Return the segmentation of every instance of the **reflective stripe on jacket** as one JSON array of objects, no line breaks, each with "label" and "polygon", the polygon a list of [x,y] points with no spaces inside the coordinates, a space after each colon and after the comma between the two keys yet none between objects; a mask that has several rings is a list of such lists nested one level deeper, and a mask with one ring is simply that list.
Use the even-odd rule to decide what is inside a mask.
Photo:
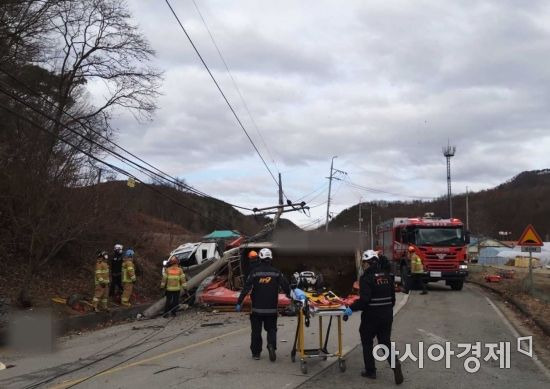
[{"label": "reflective stripe on jacket", "polygon": [[99,260],[96,262],[95,271],[95,285],[102,285],[107,284],[110,282],[109,273],[109,267],[107,263],[103,260]]},{"label": "reflective stripe on jacket", "polygon": [[423,273],[423,266],[421,258],[415,253],[413,253],[411,257],[411,273]]},{"label": "reflective stripe on jacket", "polygon": [[185,288],[185,284],[186,278],[182,269],[177,265],[172,265],[164,272],[161,284],[161,288],[166,288],[167,291],[179,291],[183,288]]},{"label": "reflective stripe on jacket", "polygon": [[125,283],[135,282],[136,280],[135,272],[134,267],[133,261],[127,259],[123,261],[122,268],[122,282]]}]

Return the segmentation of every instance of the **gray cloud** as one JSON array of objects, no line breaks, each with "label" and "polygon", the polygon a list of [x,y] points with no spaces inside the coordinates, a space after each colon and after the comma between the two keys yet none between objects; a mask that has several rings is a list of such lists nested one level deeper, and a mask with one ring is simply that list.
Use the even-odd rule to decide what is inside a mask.
[{"label": "gray cloud", "polygon": [[[398,1],[384,2],[315,2],[197,1],[200,6],[280,170],[291,170],[284,177],[286,191],[297,197],[320,185],[326,176],[331,156],[339,154],[338,165],[348,170],[353,181],[397,193],[438,196],[445,192],[445,165],[440,149],[449,140],[459,148],[452,164],[458,192],[467,185],[477,190],[495,185],[524,170],[550,166],[550,157],[542,149],[550,147],[549,111],[550,57],[550,29],[547,24],[550,10],[546,2],[492,1],[443,2],[426,0],[419,2]],[[189,180],[218,196],[242,203],[273,203],[274,185],[166,7],[145,0],[130,2],[136,20],[157,51],[157,65],[166,71],[159,111],[152,122],[139,124],[122,112],[116,119],[120,142],[153,163]],[[272,159],[251,122],[191,2],[175,2],[178,13],[267,161]],[[334,198],[343,208],[357,201],[359,194],[344,186]],[[385,196],[365,193],[366,198]],[[323,213],[322,207],[317,207],[316,216]],[[242,177],[251,177],[245,186]]]}]

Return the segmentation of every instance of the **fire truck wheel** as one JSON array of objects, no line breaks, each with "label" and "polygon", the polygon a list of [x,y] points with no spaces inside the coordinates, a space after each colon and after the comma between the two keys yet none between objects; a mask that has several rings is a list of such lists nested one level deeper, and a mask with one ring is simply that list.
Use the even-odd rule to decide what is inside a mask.
[{"label": "fire truck wheel", "polygon": [[454,290],[459,291],[463,289],[463,284],[464,284],[463,280],[459,280],[457,281],[452,281],[448,284],[450,285],[452,290]]}]

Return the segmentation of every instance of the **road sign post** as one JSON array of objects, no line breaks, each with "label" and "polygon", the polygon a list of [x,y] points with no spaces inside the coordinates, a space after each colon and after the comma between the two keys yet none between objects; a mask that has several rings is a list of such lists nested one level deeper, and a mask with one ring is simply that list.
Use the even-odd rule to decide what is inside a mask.
[{"label": "road sign post", "polygon": [[529,265],[528,284],[527,286],[529,294],[533,295],[534,289],[532,262],[532,252],[541,252],[541,246],[543,246],[543,242],[539,235],[536,231],[532,225],[528,225],[525,229],[520,238],[517,244],[521,246],[521,252],[529,252]]}]

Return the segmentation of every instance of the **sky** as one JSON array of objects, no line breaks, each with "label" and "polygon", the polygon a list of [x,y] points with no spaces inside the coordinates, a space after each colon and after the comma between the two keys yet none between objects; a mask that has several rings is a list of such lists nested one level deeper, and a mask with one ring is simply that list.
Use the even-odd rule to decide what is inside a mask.
[{"label": "sky", "polygon": [[[306,201],[312,207],[310,218],[300,212],[285,215],[299,225],[317,226],[325,218],[329,169],[333,155],[335,168],[348,172],[334,181],[331,211],[337,213],[360,201],[410,199],[414,197],[438,197],[446,194],[446,164],[441,148],[449,143],[457,147],[452,162],[453,194],[493,187],[525,170],[550,168],[550,23],[550,2],[540,1],[356,1],[250,1],[170,0],[174,8],[274,175],[281,171],[285,195],[292,200]],[[155,166],[222,200],[248,207],[263,207],[277,204],[277,187],[203,67],[164,1],[130,0],[128,4],[134,18],[156,53],[154,65],[165,73],[157,110],[151,121],[138,122],[129,112],[116,112],[113,124],[118,130],[117,141]],[[243,99],[239,95],[197,10],[201,13],[230,70]],[[354,183],[384,192],[364,191],[348,185]]]}]

